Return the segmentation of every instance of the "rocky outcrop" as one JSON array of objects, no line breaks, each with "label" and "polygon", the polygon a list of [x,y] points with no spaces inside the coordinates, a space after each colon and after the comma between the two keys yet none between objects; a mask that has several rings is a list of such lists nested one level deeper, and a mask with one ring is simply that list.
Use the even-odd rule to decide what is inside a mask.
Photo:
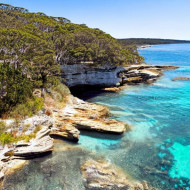
[{"label": "rocky outcrop", "polygon": [[120,67],[112,66],[108,66],[108,65],[100,67],[101,68],[90,66],[92,65],[84,64],[76,64],[74,65],[61,65],[61,70],[63,74],[63,78],[67,81],[65,81],[68,86],[71,87],[80,85],[99,86],[103,87],[114,86],[119,86],[121,82],[121,78],[117,75],[118,73],[124,70],[124,68]]},{"label": "rocky outcrop", "polygon": [[13,152],[13,155],[18,158],[19,157],[23,158],[27,158],[27,159],[36,157],[44,154],[49,153],[53,151],[53,139],[49,136],[50,130],[48,127],[44,126],[42,126],[42,130],[41,130],[36,134],[36,138],[31,140],[29,143],[23,142],[19,142],[17,143],[15,148]]},{"label": "rocky outcrop", "polygon": [[145,64],[141,64],[139,65],[130,65],[129,67],[125,67],[125,71],[126,69],[127,71],[137,69],[137,70],[148,69],[155,69],[159,71],[170,70],[174,70],[180,67],[176,66],[170,65],[151,65]]},{"label": "rocky outcrop", "polygon": [[75,128],[72,124],[73,123],[67,122],[60,122],[60,124],[58,124],[54,127],[51,129],[50,136],[55,137],[59,137],[63,139],[69,140],[75,142],[77,142],[79,139],[79,134],[80,134],[79,130]]},{"label": "rocky outcrop", "polygon": [[65,82],[69,87],[80,86],[98,86],[103,88],[110,87],[114,87],[119,86],[123,84],[128,84],[147,83],[151,83],[155,81],[156,79],[162,75],[162,71],[169,70],[177,69],[178,67],[177,66],[165,65],[149,65],[145,64],[137,65],[131,65],[127,67],[123,67],[106,65],[99,68],[92,65],[84,64],[78,64],[74,65],[61,65],[61,69],[64,80],[65,78]]},{"label": "rocky outcrop", "polygon": [[86,130],[99,132],[108,133],[121,134],[126,131],[126,124],[113,119],[109,119],[109,111],[106,107],[99,105],[88,103],[81,100],[75,97],[71,96],[68,97],[68,104],[63,109],[57,110],[52,110],[52,115],[54,122],[55,120],[54,126],[51,130],[51,135],[56,135],[61,137],[66,138],[69,140],[77,141],[79,138],[79,130]]},{"label": "rocky outcrop", "polygon": [[37,133],[35,138],[30,140],[29,142],[21,141],[11,146],[7,146],[7,145],[2,148],[0,152],[0,187],[5,175],[7,175],[13,172],[27,163],[27,162],[23,160],[28,159],[29,159],[41,156],[48,153],[51,153],[53,149],[53,139],[49,137],[50,128],[46,126],[42,126],[42,129]]},{"label": "rocky outcrop", "polygon": [[141,183],[128,179],[126,175],[119,168],[112,164],[106,161],[102,161],[88,160],[81,166],[81,170],[83,178],[84,184],[87,190],[149,190],[154,189],[154,188],[149,187],[147,183],[145,182]]},{"label": "rocky outcrop", "polygon": [[162,71],[169,70],[177,69],[178,68],[177,66],[163,65],[132,65],[128,67],[125,67],[125,70],[119,73],[119,75],[122,79],[122,84],[135,84],[144,83],[148,83],[148,84],[153,82],[157,80],[159,77],[163,75]]},{"label": "rocky outcrop", "polygon": [[190,79],[190,77],[175,77],[171,80],[175,81],[180,80],[185,81],[189,81]]}]

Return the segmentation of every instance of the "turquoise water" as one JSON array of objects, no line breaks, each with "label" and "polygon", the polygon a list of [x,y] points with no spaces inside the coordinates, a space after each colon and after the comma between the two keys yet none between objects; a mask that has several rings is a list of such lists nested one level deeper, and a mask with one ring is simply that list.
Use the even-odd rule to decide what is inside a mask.
[{"label": "turquoise water", "polygon": [[110,108],[113,118],[127,122],[133,126],[133,131],[124,134],[120,139],[111,136],[82,134],[79,142],[81,146],[99,154],[104,155],[110,160],[121,167],[134,178],[140,180],[146,180],[156,187],[164,190],[167,189],[190,189],[190,81],[171,81],[174,76],[190,76],[190,44],[180,44],[176,45],[157,45],[146,49],[140,50],[140,54],[145,57],[147,64],[176,65],[181,67],[174,71],[167,71],[164,76],[152,85],[142,85],[134,86],[129,89],[125,89],[118,93],[105,93],[90,99],[88,101],[105,105]]}]

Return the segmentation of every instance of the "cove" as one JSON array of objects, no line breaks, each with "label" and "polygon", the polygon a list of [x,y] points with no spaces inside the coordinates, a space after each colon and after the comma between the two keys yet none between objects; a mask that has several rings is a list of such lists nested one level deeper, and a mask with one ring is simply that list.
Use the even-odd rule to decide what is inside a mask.
[{"label": "cove", "polygon": [[132,86],[131,88],[123,90],[117,93],[103,93],[96,97],[88,99],[89,102],[97,103],[105,105],[110,108],[113,118],[126,122],[133,126],[133,131],[126,133],[120,139],[116,139],[100,135],[94,135],[82,134],[79,142],[80,146],[104,156],[120,167],[134,178],[140,180],[147,180],[151,185],[160,189],[189,189],[190,185],[190,116],[190,81],[172,81],[173,78],[179,76],[190,76],[190,44],[173,44],[171,45],[156,45],[139,51],[141,55],[145,57],[145,63],[159,65],[173,65],[180,66],[180,69],[165,72],[165,75],[152,85],[144,85]]},{"label": "cove", "polygon": [[180,69],[165,72],[165,75],[156,82],[151,85],[139,85],[128,88],[116,93],[102,93],[93,98],[89,98],[88,101],[108,106],[112,113],[111,117],[128,123],[133,127],[132,131],[126,133],[121,136],[108,135],[90,132],[81,132],[79,144],[73,144],[60,140],[56,140],[54,150],[50,155],[43,157],[30,160],[28,164],[13,174],[5,177],[3,190],[28,190],[45,189],[50,190],[55,189],[60,190],[64,189],[71,190],[85,190],[81,174],[80,167],[86,160],[93,159],[105,159],[118,166],[129,176],[140,181],[146,180],[154,187],[163,190],[184,189],[189,190],[190,184],[189,162],[190,144],[190,100],[189,96],[190,92],[190,81],[171,81],[175,76],[190,76],[190,45],[179,44],[177,45],[157,45],[139,51],[144,56],[148,64],[170,65],[169,64],[180,66]]}]

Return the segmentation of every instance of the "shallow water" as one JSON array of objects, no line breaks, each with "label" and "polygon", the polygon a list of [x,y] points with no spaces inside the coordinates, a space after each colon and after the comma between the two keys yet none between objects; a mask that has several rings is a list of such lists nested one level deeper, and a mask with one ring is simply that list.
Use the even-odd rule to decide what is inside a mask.
[{"label": "shallow water", "polygon": [[81,174],[80,167],[86,160],[91,159],[105,159],[102,157],[98,157],[94,154],[87,150],[72,146],[72,144],[67,143],[60,140],[56,140],[54,150],[52,154],[39,158],[34,159],[29,161],[29,163],[22,168],[13,174],[5,177],[4,181],[3,190],[85,190],[85,186],[84,186]]},{"label": "shallow water", "polygon": [[136,179],[149,181],[152,185],[161,189],[190,189],[190,81],[171,81],[174,76],[190,76],[190,44],[179,44],[177,45],[157,45],[146,49],[140,50],[140,54],[144,56],[148,64],[169,64],[181,66],[176,71],[167,71],[164,76],[152,85],[141,85],[113,94],[106,93],[94,98],[89,99],[88,101],[102,104],[109,107],[114,118],[127,122],[133,126],[133,131],[127,133],[120,139],[114,139],[90,137],[86,135],[82,135],[79,143],[89,149],[103,155],[106,155],[111,161],[120,166],[127,172]]},{"label": "shallow water", "polygon": [[[162,190],[183,189],[190,190],[190,96],[190,81],[172,81],[171,79],[176,76],[190,76],[190,44],[182,45],[161,45],[155,46],[141,50],[140,54],[146,58],[146,62],[150,64],[169,64],[178,65],[181,67],[174,71],[167,71],[164,76],[152,85],[141,85],[130,88],[117,93],[105,93],[90,99],[88,101],[106,105],[110,108],[113,118],[127,122],[133,126],[133,130],[121,136],[108,135],[88,132],[82,132],[78,145],[68,144],[61,141],[57,141],[55,150],[51,155],[41,158],[33,160],[21,170],[12,175],[5,177],[4,190],[77,190],[81,190],[85,189],[81,176],[80,169],[80,165],[86,160],[91,159],[104,158],[109,160],[122,168],[129,175],[138,180],[146,180],[154,186]],[[68,146],[72,146],[75,149],[64,150]]]}]

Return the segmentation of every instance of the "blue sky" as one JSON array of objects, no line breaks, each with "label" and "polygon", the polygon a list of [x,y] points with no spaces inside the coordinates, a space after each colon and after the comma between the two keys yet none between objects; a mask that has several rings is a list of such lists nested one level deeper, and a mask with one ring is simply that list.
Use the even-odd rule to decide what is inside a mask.
[{"label": "blue sky", "polygon": [[48,15],[55,16],[60,16],[65,17],[71,20],[72,22],[82,24],[84,23],[93,28],[99,28],[117,38],[143,37],[154,38],[184,39],[190,40],[190,0],[4,0],[0,1],[0,2],[14,5],[24,7],[28,9],[33,12],[43,12]]}]

